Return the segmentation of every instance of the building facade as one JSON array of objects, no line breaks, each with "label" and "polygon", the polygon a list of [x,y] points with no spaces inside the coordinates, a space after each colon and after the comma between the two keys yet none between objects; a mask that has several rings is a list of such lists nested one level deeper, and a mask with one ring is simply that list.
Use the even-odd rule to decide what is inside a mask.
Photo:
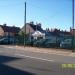
[{"label": "building facade", "polygon": [[[25,29],[26,29],[26,34],[33,33],[36,31],[43,31],[42,27],[41,29],[41,24],[40,23],[35,25],[33,22],[29,22],[31,23],[26,23],[26,26],[23,26],[20,32],[20,33],[23,32],[25,33]],[[27,28],[25,28],[25,27],[26,27]]]},{"label": "building facade", "polygon": [[15,36],[20,30],[20,28],[19,27],[11,26],[7,26],[5,23],[4,25],[0,25],[0,37],[7,36]]}]

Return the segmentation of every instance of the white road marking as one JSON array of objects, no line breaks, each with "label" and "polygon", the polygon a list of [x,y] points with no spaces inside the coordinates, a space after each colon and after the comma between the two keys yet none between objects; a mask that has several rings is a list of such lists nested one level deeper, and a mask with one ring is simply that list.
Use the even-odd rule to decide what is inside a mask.
[{"label": "white road marking", "polygon": [[37,57],[29,56],[21,54],[14,54],[18,56],[22,56],[26,58],[37,59],[39,60],[52,62],[55,60],[49,59],[39,58]]}]

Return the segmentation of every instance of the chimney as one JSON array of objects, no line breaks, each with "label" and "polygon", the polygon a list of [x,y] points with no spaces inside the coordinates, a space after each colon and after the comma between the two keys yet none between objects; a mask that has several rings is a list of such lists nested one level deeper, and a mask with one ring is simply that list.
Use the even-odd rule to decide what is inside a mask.
[{"label": "chimney", "polygon": [[7,26],[7,24],[3,24],[3,26]]},{"label": "chimney", "polygon": [[30,21],[30,24],[34,25],[34,24],[33,20],[31,23]]},{"label": "chimney", "polygon": [[46,27],[46,33],[48,29]]},{"label": "chimney", "polygon": [[53,31],[52,27],[51,29],[51,33]]},{"label": "chimney", "polygon": [[71,33],[72,29],[70,26],[70,31]]},{"label": "chimney", "polygon": [[39,24],[35,24],[41,28],[41,23],[37,23]]}]

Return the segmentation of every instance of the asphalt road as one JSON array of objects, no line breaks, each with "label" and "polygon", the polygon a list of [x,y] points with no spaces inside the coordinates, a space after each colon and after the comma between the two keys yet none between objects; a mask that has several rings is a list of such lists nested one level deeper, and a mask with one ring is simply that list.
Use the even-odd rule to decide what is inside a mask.
[{"label": "asphalt road", "polygon": [[16,48],[11,48],[0,46],[0,75],[75,75],[75,69],[74,67],[70,68],[62,68],[62,64],[75,64],[75,57],[68,56],[64,56],[53,54],[42,53],[38,53],[26,51],[15,49]]}]

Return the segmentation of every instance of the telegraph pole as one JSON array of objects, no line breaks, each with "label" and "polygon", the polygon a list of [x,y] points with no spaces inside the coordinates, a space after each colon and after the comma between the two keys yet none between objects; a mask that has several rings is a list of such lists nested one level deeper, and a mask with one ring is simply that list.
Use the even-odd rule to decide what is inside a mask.
[{"label": "telegraph pole", "polygon": [[24,38],[24,48],[26,44],[26,1],[25,3],[25,9],[24,16],[25,14],[24,19],[24,33],[25,31]]},{"label": "telegraph pole", "polygon": [[73,22],[72,21],[73,25],[73,30],[74,28],[74,0],[72,0],[72,14],[73,18],[72,20]]},{"label": "telegraph pole", "polygon": [[72,37],[72,52],[75,52],[74,49],[74,0],[72,0],[72,34],[73,32]]}]

